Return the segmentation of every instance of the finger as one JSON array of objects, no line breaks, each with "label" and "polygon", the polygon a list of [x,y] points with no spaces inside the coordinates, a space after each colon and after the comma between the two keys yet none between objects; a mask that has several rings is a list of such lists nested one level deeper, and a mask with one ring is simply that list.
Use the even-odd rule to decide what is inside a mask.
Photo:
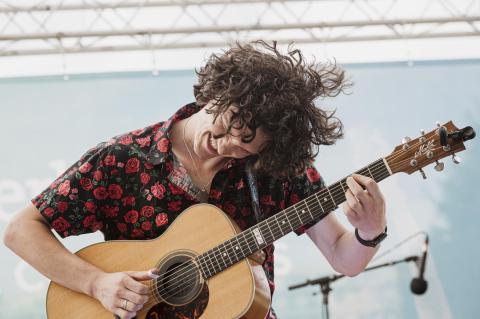
[{"label": "finger", "polygon": [[358,174],[354,174],[352,175],[353,179],[365,187],[370,194],[374,197],[382,197],[382,195],[379,188],[377,183],[371,178]]},{"label": "finger", "polygon": [[154,279],[158,278],[158,270],[155,268],[154,268],[147,271],[126,271],[125,273],[129,275],[131,277],[136,280],[141,281],[147,280]]},{"label": "finger", "polygon": [[351,223],[353,222],[353,224],[354,224],[359,221],[359,217],[355,212],[348,204],[349,203],[344,203],[343,205],[343,209],[344,213]]},{"label": "finger", "polygon": [[140,306],[140,309],[148,300],[148,296],[144,295],[141,295],[127,289],[124,289],[119,293],[120,301],[119,307],[123,308],[125,304],[125,300],[127,300],[127,308],[132,309],[132,308],[136,308],[136,306]]},{"label": "finger", "polygon": [[144,295],[148,294],[149,290],[148,286],[137,281],[131,277],[130,276],[126,276],[128,277],[125,277],[124,282],[125,287],[134,292],[140,294]]},{"label": "finger", "polygon": [[350,189],[348,189],[346,193],[346,201],[348,206],[357,214],[361,214],[363,211],[363,207],[362,205],[356,198],[352,193]]},{"label": "finger", "polygon": [[130,319],[135,317],[136,316],[136,312],[131,312],[123,310],[125,309],[120,308],[116,308],[113,310],[115,310],[114,314],[116,315],[116,318],[125,319]]},{"label": "finger", "polygon": [[348,177],[346,181],[348,186],[352,193],[357,199],[361,201],[366,199],[368,196],[367,194],[362,187],[352,176]]}]

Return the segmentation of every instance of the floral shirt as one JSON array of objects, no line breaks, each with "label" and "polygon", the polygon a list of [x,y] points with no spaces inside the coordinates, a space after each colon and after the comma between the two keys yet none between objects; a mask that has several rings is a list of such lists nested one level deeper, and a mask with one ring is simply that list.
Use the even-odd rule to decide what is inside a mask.
[{"label": "floral shirt", "polygon": [[[199,201],[180,181],[189,179],[186,170],[178,169],[174,156],[171,150],[170,131],[172,124],[195,113],[200,109],[195,102],[184,106],[166,121],[117,136],[90,149],[75,163],[62,174],[48,187],[31,201],[55,231],[62,237],[101,231],[104,235],[105,240],[129,239],[136,240],[156,238],[162,234],[182,211]],[[230,159],[214,177],[207,202],[220,208],[234,220],[242,230],[256,224],[245,169],[247,159]],[[303,174],[290,180],[280,180],[266,175],[256,176],[261,209],[265,217],[271,216],[324,187],[324,181],[312,165]],[[265,250],[267,257],[264,266],[272,294],[274,290],[274,246],[270,245]],[[309,224],[295,231],[301,235]],[[272,310],[267,318],[277,318]]]}]

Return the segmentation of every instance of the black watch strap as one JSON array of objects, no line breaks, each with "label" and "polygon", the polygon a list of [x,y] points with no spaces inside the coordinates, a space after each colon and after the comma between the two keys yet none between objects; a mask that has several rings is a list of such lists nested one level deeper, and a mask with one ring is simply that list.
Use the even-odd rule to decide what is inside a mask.
[{"label": "black watch strap", "polygon": [[357,240],[363,245],[369,247],[375,247],[382,241],[387,237],[387,227],[385,227],[385,229],[383,233],[382,233],[372,240],[365,240],[360,237],[357,228],[355,228],[355,235]]}]

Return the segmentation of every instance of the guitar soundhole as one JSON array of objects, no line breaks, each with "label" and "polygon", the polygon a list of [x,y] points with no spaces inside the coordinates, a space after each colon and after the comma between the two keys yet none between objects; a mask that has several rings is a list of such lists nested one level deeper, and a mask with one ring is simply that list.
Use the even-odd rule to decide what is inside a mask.
[{"label": "guitar soundhole", "polygon": [[188,252],[183,251],[168,258],[160,265],[159,274],[160,277],[155,281],[155,291],[158,298],[171,305],[183,305],[192,301],[198,294],[202,287],[202,279],[197,265],[192,261],[194,256]]}]

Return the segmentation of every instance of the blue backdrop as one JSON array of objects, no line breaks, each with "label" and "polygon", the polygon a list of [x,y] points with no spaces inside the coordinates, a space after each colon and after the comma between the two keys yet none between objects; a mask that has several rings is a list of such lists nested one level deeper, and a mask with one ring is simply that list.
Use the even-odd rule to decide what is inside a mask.
[{"label": "blue backdrop", "polygon": [[[166,119],[183,104],[193,101],[194,71],[162,72],[157,78],[148,73],[131,73],[71,76],[69,82],[57,77],[43,77],[0,80],[1,109],[0,132],[2,139],[0,174],[0,234],[2,234],[8,219],[90,147],[112,136]],[[478,246],[479,210],[480,200],[477,193],[480,174],[477,166],[480,150],[478,139],[467,143],[467,151],[460,154],[463,159],[462,165],[455,165],[447,158],[445,172],[437,173],[430,167],[426,169],[428,179],[423,181],[418,173],[411,176],[400,174],[382,182],[382,189],[387,201],[389,236],[382,246],[384,251],[418,230],[428,230],[431,240],[431,253],[428,260],[426,276],[429,281],[429,289],[425,295],[415,298],[409,291],[409,281],[417,272],[414,265],[401,265],[344,279],[332,284],[330,318],[478,318],[480,307],[478,302],[480,279],[480,250]],[[346,137],[334,146],[322,148],[315,164],[329,184],[379,157],[389,154],[405,135],[416,137],[422,127],[428,131],[434,128],[436,121],[445,122],[452,119],[459,128],[468,125],[480,129],[480,61],[420,62],[410,67],[403,63],[344,65],[355,85],[350,94],[318,102],[323,108],[336,109],[346,128]],[[278,283],[273,303],[280,318],[319,318],[321,313],[321,295],[311,295],[319,290],[315,286],[288,292],[289,285],[332,273],[331,269],[306,236],[291,234],[277,242],[276,278]],[[44,301],[48,281],[4,247],[0,245],[0,318],[45,318]],[[372,264],[420,253],[422,239],[418,237]],[[72,251],[103,239],[99,233],[62,241]],[[337,214],[344,223],[343,212],[339,208]]]}]

